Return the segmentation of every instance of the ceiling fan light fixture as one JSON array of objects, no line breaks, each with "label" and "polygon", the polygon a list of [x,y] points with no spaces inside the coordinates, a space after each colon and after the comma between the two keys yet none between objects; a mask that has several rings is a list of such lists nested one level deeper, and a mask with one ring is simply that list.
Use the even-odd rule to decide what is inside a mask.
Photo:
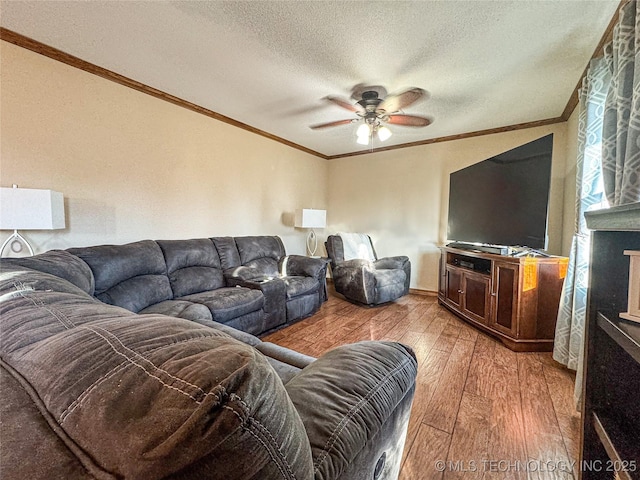
[{"label": "ceiling fan light fixture", "polygon": [[358,136],[356,142],[361,145],[365,145],[365,146],[369,144],[369,136],[367,135],[365,136]]},{"label": "ceiling fan light fixture", "polygon": [[377,134],[380,141],[383,142],[387,140],[392,136],[392,132],[385,126],[382,126],[378,128]]},{"label": "ceiling fan light fixture", "polygon": [[357,138],[357,143],[361,145],[368,145],[370,140],[371,134],[372,133],[371,126],[367,123],[362,123],[358,128],[356,132]]},{"label": "ceiling fan light fixture", "polygon": [[[360,123],[356,131],[356,140],[358,144],[367,146],[375,143],[374,138],[381,142],[387,141],[393,134],[383,123],[411,127],[425,127],[431,124],[432,120],[427,117],[402,113],[404,108],[427,96],[427,92],[420,88],[412,88],[395,94],[387,95],[385,89],[381,87],[367,87],[361,86],[357,95],[351,97],[355,99],[362,97],[354,104],[339,97],[327,96],[325,99],[342,108],[350,111],[355,114],[357,118],[339,120],[311,126],[312,129],[320,129],[354,123]],[[380,98],[380,88],[384,93],[384,98]]]},{"label": "ceiling fan light fixture", "polygon": [[356,132],[356,134],[358,138],[363,137],[369,137],[371,133],[370,125],[366,123],[362,123],[358,128]]}]

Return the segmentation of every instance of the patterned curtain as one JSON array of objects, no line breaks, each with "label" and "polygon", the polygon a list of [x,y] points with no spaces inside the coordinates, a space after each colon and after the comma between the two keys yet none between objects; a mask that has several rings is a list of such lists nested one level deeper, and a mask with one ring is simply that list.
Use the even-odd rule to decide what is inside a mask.
[{"label": "patterned curtain", "polygon": [[578,148],[576,174],[576,219],[570,255],[569,266],[562,293],[555,334],[553,358],[571,369],[578,371],[574,396],[577,406],[580,402],[582,379],[583,334],[585,322],[590,249],[590,239],[584,216],[585,211],[603,207],[604,197],[601,166],[602,148],[603,115],[606,96],[610,81],[610,75],[605,61],[601,58],[592,60],[579,93],[580,98],[578,124]]},{"label": "patterned curtain", "polygon": [[607,94],[603,129],[603,171],[605,190],[609,204],[613,206],[640,201],[640,17],[635,0],[622,6],[618,23],[614,26],[613,41],[605,47],[605,57],[611,76],[611,84]]}]

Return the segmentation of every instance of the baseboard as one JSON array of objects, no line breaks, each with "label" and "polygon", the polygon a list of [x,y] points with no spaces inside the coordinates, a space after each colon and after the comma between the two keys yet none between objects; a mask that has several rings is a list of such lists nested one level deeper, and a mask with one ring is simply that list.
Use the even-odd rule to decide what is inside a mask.
[{"label": "baseboard", "polygon": [[425,296],[437,296],[437,292],[435,291],[420,289],[410,288],[409,291],[410,294],[413,294]]}]

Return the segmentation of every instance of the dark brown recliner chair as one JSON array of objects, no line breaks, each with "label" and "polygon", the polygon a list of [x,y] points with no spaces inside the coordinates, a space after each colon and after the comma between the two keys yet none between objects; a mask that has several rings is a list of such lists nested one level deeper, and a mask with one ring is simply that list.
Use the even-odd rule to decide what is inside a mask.
[{"label": "dark brown recliner chair", "polygon": [[348,233],[344,234],[330,235],[325,243],[327,253],[330,259],[332,275],[336,291],[350,300],[369,305],[376,305],[396,300],[409,292],[411,265],[407,256],[395,256],[378,259],[370,237],[368,235]]}]

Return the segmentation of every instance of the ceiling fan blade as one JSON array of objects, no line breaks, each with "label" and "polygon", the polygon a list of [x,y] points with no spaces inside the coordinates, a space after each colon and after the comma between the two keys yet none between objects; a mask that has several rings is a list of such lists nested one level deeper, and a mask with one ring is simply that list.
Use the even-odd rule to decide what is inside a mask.
[{"label": "ceiling fan blade", "polygon": [[387,122],[391,124],[399,125],[403,126],[422,127],[429,126],[432,122],[432,120],[426,117],[417,116],[413,115],[397,114],[398,115],[389,115]]},{"label": "ceiling fan blade", "polygon": [[427,92],[425,90],[418,88],[413,88],[398,94],[392,94],[386,97],[380,105],[379,105],[377,110],[383,110],[387,113],[393,113],[401,110],[414,103],[425,96]]},{"label": "ceiling fan blade", "polygon": [[361,105],[352,103],[342,98],[333,96],[326,96],[325,99],[343,108],[352,112],[359,113],[357,112],[363,113],[364,109]]},{"label": "ceiling fan blade", "polygon": [[345,120],[341,120],[320,124],[310,126],[311,129],[318,129],[337,126],[342,125],[353,123],[353,122],[359,120],[357,119],[343,119]]}]

